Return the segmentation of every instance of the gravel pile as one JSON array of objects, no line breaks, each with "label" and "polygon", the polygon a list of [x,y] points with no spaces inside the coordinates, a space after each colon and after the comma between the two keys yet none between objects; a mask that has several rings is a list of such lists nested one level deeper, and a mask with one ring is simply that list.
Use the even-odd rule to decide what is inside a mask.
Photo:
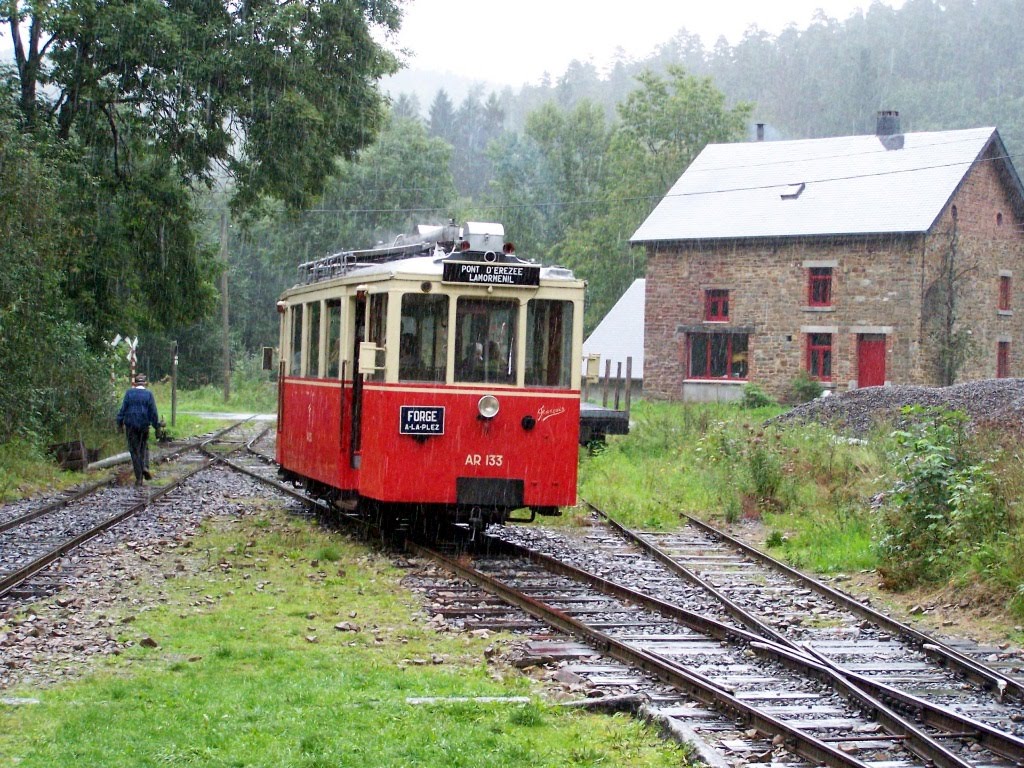
[{"label": "gravel pile", "polygon": [[837,395],[820,398],[795,408],[771,421],[782,424],[792,421],[817,421],[855,435],[864,436],[881,422],[897,420],[903,407],[917,404],[926,407],[940,407],[964,412],[973,427],[1002,429],[1024,437],[1024,378],[971,381],[947,387],[928,387],[907,385],[863,388]]}]

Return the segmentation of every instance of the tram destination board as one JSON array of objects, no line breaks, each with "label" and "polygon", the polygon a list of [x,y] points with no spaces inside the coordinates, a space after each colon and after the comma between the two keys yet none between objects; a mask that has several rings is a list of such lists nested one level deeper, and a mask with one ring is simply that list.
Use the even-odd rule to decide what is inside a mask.
[{"label": "tram destination board", "polygon": [[494,285],[537,287],[540,283],[540,265],[457,261],[448,261],[443,264],[443,282]]},{"label": "tram destination board", "polygon": [[444,420],[445,410],[444,406],[414,406],[402,405],[400,409],[400,421],[399,434],[406,435],[444,435]]}]

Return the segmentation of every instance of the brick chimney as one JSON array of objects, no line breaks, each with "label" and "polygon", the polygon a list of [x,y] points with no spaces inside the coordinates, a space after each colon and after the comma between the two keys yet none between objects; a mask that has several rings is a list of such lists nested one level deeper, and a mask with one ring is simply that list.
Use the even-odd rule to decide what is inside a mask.
[{"label": "brick chimney", "polygon": [[876,131],[876,136],[889,136],[901,133],[900,124],[899,112],[894,110],[885,110],[877,112]]},{"label": "brick chimney", "polygon": [[876,133],[877,137],[887,151],[902,150],[904,146],[904,137],[901,131],[899,115],[898,111],[890,110],[877,112]]}]

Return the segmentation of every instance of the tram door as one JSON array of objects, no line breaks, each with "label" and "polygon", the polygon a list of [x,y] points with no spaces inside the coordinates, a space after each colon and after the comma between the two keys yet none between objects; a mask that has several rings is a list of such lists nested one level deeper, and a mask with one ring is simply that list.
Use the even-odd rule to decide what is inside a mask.
[{"label": "tram door", "polygon": [[[363,375],[359,373],[358,367],[360,343],[364,341],[370,341],[381,347],[385,346],[385,329],[387,306],[387,294],[375,294],[369,297],[353,297],[354,308],[354,327],[352,357],[353,365],[352,399],[351,410],[350,463],[352,468],[358,469],[360,465],[362,407],[363,403]],[[375,380],[383,380],[383,370],[370,377]]]},{"label": "tram door", "polygon": [[349,464],[354,469],[359,469],[359,451],[361,444],[363,431],[362,427],[363,415],[363,378],[359,371],[359,344],[366,340],[366,298],[353,297],[355,323],[352,338],[352,430],[349,436]]}]

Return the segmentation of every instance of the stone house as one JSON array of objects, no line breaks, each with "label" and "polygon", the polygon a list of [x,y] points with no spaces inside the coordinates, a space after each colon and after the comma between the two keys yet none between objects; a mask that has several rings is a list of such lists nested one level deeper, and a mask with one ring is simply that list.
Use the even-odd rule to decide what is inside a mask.
[{"label": "stone house", "polygon": [[645,390],[648,396],[688,400],[722,400],[740,397],[743,383],[754,382],[774,396],[783,397],[802,370],[834,391],[885,384],[942,385],[956,381],[1024,375],[1024,190],[996,128],[900,134],[898,113],[884,112],[876,135],[807,140],[707,145],[630,239],[646,249]]}]

